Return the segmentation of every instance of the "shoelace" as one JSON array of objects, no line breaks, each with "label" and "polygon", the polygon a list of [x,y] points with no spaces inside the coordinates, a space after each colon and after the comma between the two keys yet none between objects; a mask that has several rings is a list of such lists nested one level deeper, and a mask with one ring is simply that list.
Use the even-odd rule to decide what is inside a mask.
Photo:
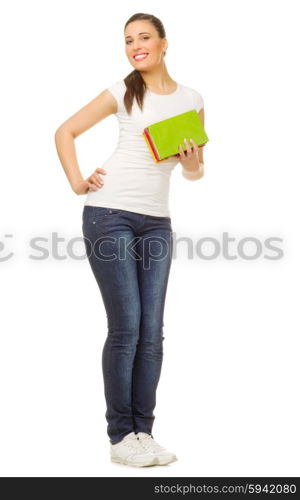
[{"label": "shoelace", "polygon": [[124,445],[130,449],[134,451],[140,451],[141,453],[140,443],[139,443],[137,438],[132,438],[124,441]]},{"label": "shoelace", "polygon": [[147,437],[139,438],[143,446],[147,449],[151,451],[158,451],[156,452],[166,451],[165,448],[164,448],[155,441],[154,440],[149,434]]}]

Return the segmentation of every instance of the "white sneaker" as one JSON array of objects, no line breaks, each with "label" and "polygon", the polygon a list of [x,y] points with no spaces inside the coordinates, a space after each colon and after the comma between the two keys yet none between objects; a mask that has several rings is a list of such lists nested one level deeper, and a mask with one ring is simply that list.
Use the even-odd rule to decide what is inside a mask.
[{"label": "white sneaker", "polygon": [[137,436],[141,444],[145,451],[149,451],[153,453],[158,459],[158,465],[164,465],[178,460],[175,454],[167,450],[156,442],[152,437],[152,436],[146,433],[142,432],[138,432]]},{"label": "white sneaker", "polygon": [[111,461],[123,464],[128,465],[139,467],[156,465],[158,464],[158,460],[155,455],[150,452],[145,450],[137,436],[133,431],[124,437],[121,441],[115,444],[111,444]]}]

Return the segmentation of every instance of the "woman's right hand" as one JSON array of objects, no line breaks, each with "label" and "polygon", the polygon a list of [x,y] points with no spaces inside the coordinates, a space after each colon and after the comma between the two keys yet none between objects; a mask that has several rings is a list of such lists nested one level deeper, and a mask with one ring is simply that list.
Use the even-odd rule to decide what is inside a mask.
[{"label": "woman's right hand", "polygon": [[79,195],[82,195],[87,193],[89,189],[96,191],[97,189],[102,187],[104,183],[101,177],[100,178],[100,173],[102,174],[106,174],[106,173],[105,169],[101,168],[97,168],[92,175],[87,178],[87,179],[80,181],[77,182],[72,188],[75,193]]}]

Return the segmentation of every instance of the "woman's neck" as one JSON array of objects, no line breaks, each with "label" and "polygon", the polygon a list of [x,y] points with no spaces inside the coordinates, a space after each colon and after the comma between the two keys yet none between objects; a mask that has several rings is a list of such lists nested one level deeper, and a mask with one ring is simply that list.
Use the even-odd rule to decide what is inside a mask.
[{"label": "woman's neck", "polygon": [[168,93],[176,88],[176,82],[171,78],[166,69],[163,70],[159,69],[157,71],[145,72],[141,72],[142,77],[148,89],[154,92],[163,93]]}]

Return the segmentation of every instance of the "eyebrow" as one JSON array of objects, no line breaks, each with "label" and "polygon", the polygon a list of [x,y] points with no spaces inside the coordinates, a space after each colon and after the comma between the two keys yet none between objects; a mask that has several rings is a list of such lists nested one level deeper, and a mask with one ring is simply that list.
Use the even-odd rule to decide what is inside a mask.
[{"label": "eyebrow", "polygon": [[[139,35],[144,34],[151,34],[147,32],[142,32],[140,33],[139,34]],[[129,35],[127,35],[125,38],[132,37]]]}]

